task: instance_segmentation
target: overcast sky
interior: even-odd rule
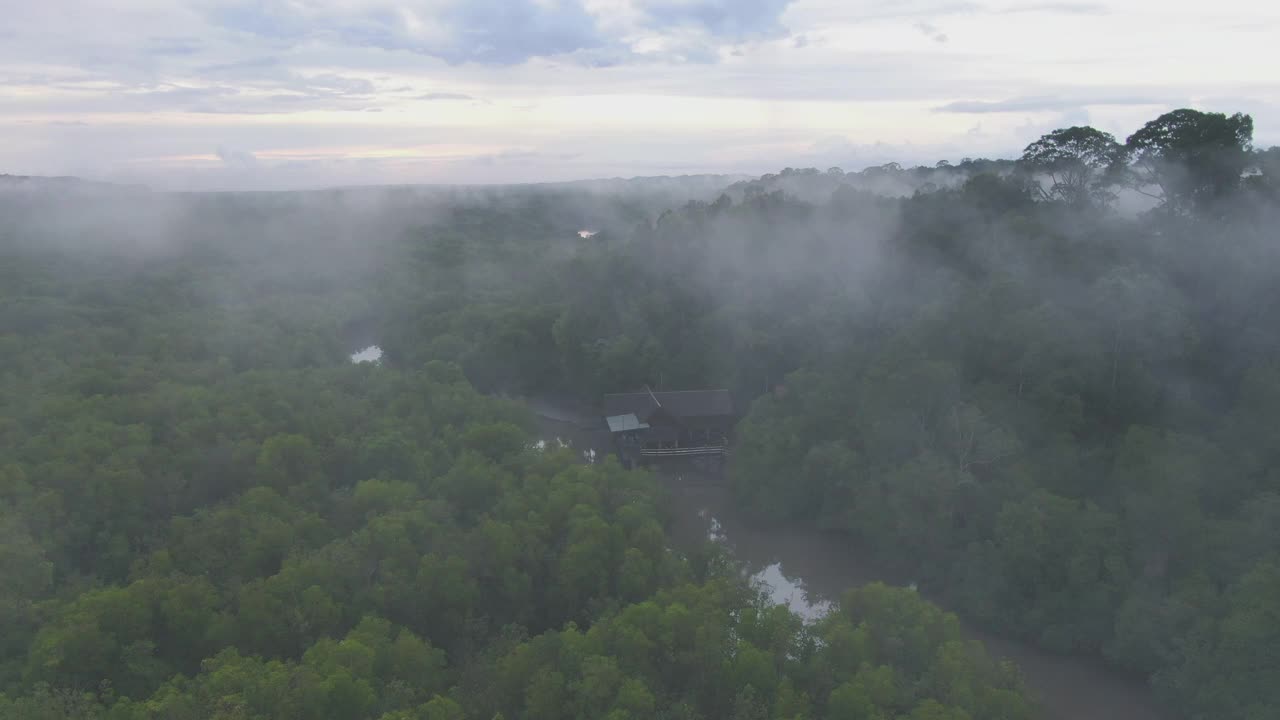
[[[170,188],[287,188],[345,184],[510,182],[713,172],[760,174],[787,166],[855,169],[892,160],[912,164],[970,156],[1009,157],[1048,129],[1087,122],[1123,137],[1165,110],[1186,106],[1254,115],[1258,145],[1280,144],[1280,1],[1101,0],[1094,2],[971,0],[0,0],[0,173],[74,175]]]

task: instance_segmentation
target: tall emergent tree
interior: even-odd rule
[[[1084,207],[1112,199],[1110,188],[1115,185],[1128,157],[1127,149],[1110,134],[1088,126],[1075,126],[1068,128],[1055,130],[1027,146],[1021,159],[1024,166],[1035,174],[1047,174],[1052,183],[1047,190],[1041,186],[1040,190],[1046,199],[1063,201],[1074,207]]]
[[[1141,185],[1158,187],[1166,205],[1178,210],[1205,210],[1240,187],[1243,175],[1250,163],[1253,122],[1251,116],[1238,113],[1228,116],[1222,113],[1207,113],[1190,109],[1180,109],[1165,114],[1149,122],[1127,139],[1126,146],[1134,155],[1137,180]]]

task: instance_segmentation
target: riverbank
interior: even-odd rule
[[[884,571],[844,539],[809,529],[758,527],[738,512],[724,483],[700,482],[688,476],[660,476],[675,506],[671,539],[677,546],[690,547],[712,538],[725,544],[755,577],[771,584],[773,597],[805,617],[819,613],[846,590],[876,581],[909,586],[910,579]],[[961,618],[966,634],[984,644],[991,656],[1010,661],[1019,668],[1030,690],[1044,706],[1046,720],[1175,720],[1174,715],[1159,705],[1148,687],[1112,670],[1099,660],[1053,654],[1026,643],[986,632]]]
[[[845,539],[803,528],[763,528],[738,513],[725,482],[691,472],[657,474],[671,499],[671,542],[686,551],[711,541],[723,543],[757,580],[767,585],[774,600],[806,618],[819,615],[846,590],[877,581],[900,585],[910,585],[910,579],[891,573],[873,563]],[[1158,704],[1148,686],[1118,673],[1098,659],[1057,655],[1028,644],[985,631],[961,619],[968,636],[983,643],[992,656],[1009,661],[1019,668],[1027,685],[1045,709],[1046,720],[1176,720],[1174,714]],[[607,453],[609,436],[590,409],[557,405],[553,400],[539,399],[525,401],[538,420],[544,441],[561,440],[580,452],[595,449],[600,459]]]

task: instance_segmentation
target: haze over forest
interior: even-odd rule
[[[1274,720],[1280,708],[1280,147],[1280,95],[1267,63],[1280,11],[1243,2],[982,3],[668,0],[176,3],[86,1],[69,14],[55,2],[12,7],[0,32],[0,393],[0,720]],[[666,391],[710,390],[717,409],[681,409]],[[611,393],[637,393],[645,410],[609,412]]]
[[[1122,142],[1092,127],[1061,128],[1029,144],[1021,158],[908,168],[790,169],[748,180],[702,177],[484,188],[376,188],[283,193],[166,193],[63,179],[5,177],[0,194],[0,530],[1,718],[377,718],[1032,718],[1121,717],[1137,701],[1151,717],[1258,720],[1280,708],[1275,601],[1280,595],[1280,452],[1272,431],[1280,417],[1277,228],[1280,150],[1252,147],[1253,118],[1180,109],[1147,122]],[[715,473],[754,523],[833,532],[853,563],[871,559],[915,582],[853,588],[810,624],[774,602],[723,540],[677,544],[668,533],[694,469],[625,470],[615,457],[548,445],[522,396],[591,408],[604,392],[728,387],[741,411],[728,467]],[[1068,687],[996,660],[927,594],[987,632],[1105,669],[1134,688]],[[381,347],[377,362],[351,362],[369,344]]]

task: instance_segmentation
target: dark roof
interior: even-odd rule
[[[733,414],[732,398],[728,390],[692,390],[688,391],[616,394],[605,395],[603,399],[604,415],[611,416],[634,414],[643,421],[650,416],[659,405],[671,415],[677,417],[708,417],[729,416]]]

